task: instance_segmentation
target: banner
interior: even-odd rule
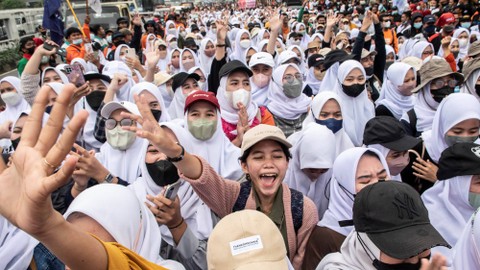
[[[63,19],[62,15],[60,11],[61,4],[61,0],[44,0],[44,13],[43,20],[42,24],[43,28],[50,30],[51,39],[60,46],[63,44],[64,34],[64,28]]]

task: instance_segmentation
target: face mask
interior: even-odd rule
[[[475,85],[475,92],[476,92],[479,97],[480,95],[480,85]]]
[[[299,40],[295,40],[294,38],[290,38],[290,41],[291,45],[300,45],[301,41]]]
[[[182,64],[183,64],[184,69],[188,71],[191,68],[195,66],[195,64],[194,59],[186,59],[188,60],[184,60]]]
[[[47,64],[48,63],[50,59],[49,56],[44,56],[46,55],[42,56],[41,60],[41,64]]]
[[[106,37],[106,39],[108,43],[112,43],[112,36],[110,35]]]
[[[391,22],[389,21],[385,22],[383,24],[384,29],[385,28],[390,28],[391,26]]]
[[[327,127],[329,129],[335,134],[336,133],[342,128],[343,124],[343,119],[338,120],[334,118],[330,118],[323,120],[321,120],[314,118],[316,123]]]
[[[430,35],[435,33],[435,27],[434,25],[430,25],[425,28],[424,29],[426,33]]]
[[[205,83],[206,82],[197,81],[197,82],[199,89],[204,90],[206,89],[204,89]]]
[[[300,96],[302,92],[303,88],[303,82],[297,79],[293,79],[295,80],[291,83],[288,83],[288,82],[283,85],[283,91],[286,96],[290,98],[296,98]]]
[[[391,161],[392,164],[389,164],[390,175],[395,176],[401,173],[405,167],[409,164],[409,155],[407,154],[404,155],[399,157]]]
[[[136,134],[133,132],[129,132],[131,131],[123,130],[118,124],[114,129],[110,130],[106,130],[106,138],[111,147],[117,150],[125,150],[129,148],[134,142],[136,138]]]
[[[126,60],[126,56],[120,56],[119,59],[120,57],[120,61],[125,62]]]
[[[201,32],[201,35],[205,37],[206,36],[206,32],[204,31],[205,32]]]
[[[175,49],[178,48],[178,44],[177,41],[173,41],[169,43],[169,45],[171,49]]]
[[[228,100],[230,100],[233,107],[233,108],[238,109],[240,108],[236,105],[240,102],[246,107],[247,107],[250,101],[251,95],[250,91],[248,91],[242,88],[243,89],[239,89],[232,92],[226,92],[226,96]]]
[[[174,28],[169,28],[167,32],[169,33],[167,34],[176,35],[176,29]]]
[[[459,47],[463,48],[467,46],[468,44],[468,39],[464,38],[458,40],[459,42]]]
[[[243,40],[241,41],[240,42],[240,46],[241,48],[246,49],[250,47],[251,43],[251,41],[249,40]]]
[[[147,170],[150,176],[156,185],[163,187],[170,184],[175,183],[181,177],[179,177],[177,168],[175,167],[173,163],[166,160],[160,160],[153,163],[146,163]]]
[[[18,139],[12,140],[11,139],[11,143],[14,150],[16,149],[20,141],[21,137],[16,138]]]
[[[422,26],[423,25],[422,22],[416,22],[418,23],[414,23],[413,25],[415,29],[420,29]]]
[[[181,31],[180,34],[180,36],[185,37],[186,36],[186,32],[185,31]]]
[[[470,28],[471,24],[471,23],[472,22],[462,22],[461,25],[461,27],[469,29],[467,28]]]
[[[216,34],[217,33],[217,29],[215,28],[213,28],[212,31],[213,34]]]
[[[34,51],[35,51],[35,47],[30,47],[32,48],[28,48],[27,51],[28,54],[33,55]]]
[[[1,98],[5,103],[7,105],[12,107],[17,105],[21,102],[22,98],[22,97],[19,93],[15,92],[11,91],[13,92],[9,92],[2,94],[1,93]]]
[[[342,84],[343,92],[347,95],[351,97],[356,97],[360,95],[365,89],[365,84],[355,84],[348,86]]]
[[[456,58],[457,58],[459,54],[459,51],[451,51],[455,59]]]
[[[405,83],[399,86],[398,87],[399,91],[400,91],[404,93],[411,93],[411,91],[416,87],[416,83],[414,80],[414,82],[406,84]]]
[[[344,31],[349,32],[350,30],[350,26],[348,25],[344,25],[343,28]]]
[[[95,90],[94,91],[86,96],[86,99],[88,104],[94,111],[98,111],[99,108],[101,104],[104,99],[106,93],[105,91]]]
[[[437,103],[441,103],[441,102],[445,97],[454,92],[454,89],[447,86],[444,86],[443,88],[436,90],[431,91],[433,98]]]
[[[469,202],[471,206],[475,209],[478,209],[476,208],[480,207],[480,194],[475,193],[471,192],[469,192]]]
[[[81,45],[83,41],[81,38],[79,39],[75,39],[71,42],[75,45]]]
[[[355,17],[354,19],[353,17],[353,22],[357,24],[357,23],[361,23],[360,22],[359,18]]]
[[[387,69],[395,62],[392,60],[388,60],[387,62],[386,60],[385,69],[385,70],[389,70]]]
[[[305,35],[306,31],[307,30],[302,30],[297,32],[303,35]]]
[[[419,261],[415,264],[406,263],[394,264],[387,264],[375,259],[373,262],[373,266],[378,270],[419,270],[421,266],[421,260],[417,260]]]
[[[452,146],[456,143],[464,143],[466,142],[471,143],[475,142],[478,138],[478,136],[459,136],[445,135],[445,141],[448,146]]]
[[[208,139],[212,138],[216,130],[217,124],[217,120],[209,120],[201,118],[193,121],[188,121],[188,128],[191,134],[197,139],[203,141],[210,140]]]
[[[374,72],[373,64],[371,67],[365,68],[364,67],[367,76],[372,76]]]
[[[151,111],[153,115],[157,122],[159,121],[161,116],[162,112],[161,110],[151,109]]]
[[[253,75],[253,79],[254,84],[260,88],[264,88],[265,87],[269,84],[270,79],[271,78],[261,73],[260,73],[258,74]]]

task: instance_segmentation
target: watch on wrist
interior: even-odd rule
[[[104,178],[104,182],[102,183],[112,183],[114,178],[114,177],[111,173],[107,173],[109,174]]]
[[[181,147],[181,152],[179,156],[171,158],[172,157],[167,157],[167,161],[172,162],[178,162],[182,160],[183,160],[185,152],[185,150],[183,146],[177,142],[177,145]]]

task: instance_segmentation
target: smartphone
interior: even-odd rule
[[[129,58],[135,59],[136,57],[136,52],[134,48],[128,48],[126,51],[126,56],[131,57]]]
[[[93,53],[93,47],[91,43],[86,43],[84,44],[86,53],[91,54],[89,53]]]
[[[174,183],[166,186],[164,192],[164,197],[168,198],[170,200],[175,200],[175,196],[176,197],[181,184],[181,180],[178,180]]]
[[[50,43],[44,43],[43,46],[44,49],[48,51],[52,51],[52,49],[57,48],[58,48],[57,46],[49,44]]]
[[[75,64],[65,66],[65,71],[69,80],[69,82],[73,83],[77,87],[79,87],[86,83],[85,82],[85,81],[82,69],[83,68],[79,65],[81,64],[73,63]]]

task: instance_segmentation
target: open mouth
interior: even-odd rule
[[[278,174],[274,173],[266,173],[264,174],[260,174],[260,179],[263,185],[269,186],[273,185],[275,181],[278,176]]]

